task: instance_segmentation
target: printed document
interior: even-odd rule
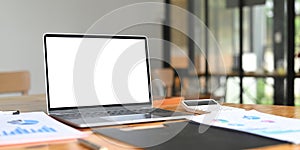
[[[80,131],[65,125],[55,120],[42,112],[31,112],[29,113],[22,113],[18,115],[4,114],[0,114],[0,146],[16,144],[31,143],[58,140],[75,139],[86,135],[87,134]]]
[[[219,127],[232,129],[250,133],[259,135],[284,141],[291,142],[295,144],[300,144],[300,119],[296,119],[283,117],[259,112],[255,110],[246,111],[244,110],[234,110],[230,111],[222,111],[213,116],[211,114],[207,114],[196,116],[192,118],[193,121],[201,123]]]

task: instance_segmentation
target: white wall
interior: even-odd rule
[[[44,66],[42,34],[46,32],[61,32],[84,33],[100,18],[106,14],[122,6],[142,2],[146,2],[146,0],[0,0],[0,71],[29,70],[31,74],[31,87],[30,94],[45,93],[44,74]],[[123,33],[130,34],[143,34],[150,35],[154,37],[161,38],[161,27],[156,25],[148,25],[144,31],[143,27],[128,30]],[[162,57],[162,45],[159,43],[150,43],[150,55],[158,57]],[[152,15],[149,19],[162,21],[164,13],[162,6],[161,9],[149,10]],[[114,22],[121,22],[130,17],[125,14]],[[140,12],[136,12],[137,17],[143,17],[143,8]],[[156,2],[163,2],[163,0],[156,0]],[[93,33],[97,33],[97,31],[92,31]]]

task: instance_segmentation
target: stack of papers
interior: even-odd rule
[[[295,144],[300,144],[300,119],[295,119],[278,116],[268,114],[259,112],[255,110],[246,111],[246,110],[230,110],[228,111],[220,111],[214,115],[210,114],[206,114],[193,117],[192,120],[196,122],[214,126],[236,130],[246,132],[263,136],[280,140],[285,141],[291,142]]]
[[[18,115],[14,115],[2,114],[0,112],[0,146],[16,144],[31,143],[58,140],[73,139],[81,137],[86,135],[86,133],[81,132],[75,129],[65,125],[53,119],[44,113],[42,112],[33,112],[29,113],[22,113]]]

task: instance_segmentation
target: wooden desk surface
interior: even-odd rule
[[[22,112],[35,111],[42,111],[46,112],[46,108],[45,95],[41,94],[42,95],[20,96],[18,97],[0,98],[0,110],[13,110],[18,109]],[[254,109],[266,113],[287,117],[294,118],[300,118],[300,107],[282,106],[257,105],[244,104],[224,104],[224,105],[248,109]],[[62,141],[41,143],[37,145],[27,144],[12,146],[0,147],[0,149],[11,149],[16,150],[14,149],[35,150],[48,150],[65,149],[80,150],[87,149],[80,145],[74,140],[68,140],[66,141]],[[86,138],[86,139],[96,143],[109,149],[138,149],[131,146],[106,137],[92,134]],[[171,98],[173,99],[159,100],[154,102],[154,106],[170,110],[185,111],[179,106],[180,98]],[[259,149],[269,150],[270,149],[276,149],[280,150],[285,149],[300,149],[300,145],[285,144],[283,145],[273,146],[258,148]],[[126,126],[137,126],[146,125],[159,124],[159,122],[154,123],[149,123],[130,125]],[[85,129],[84,132],[90,132],[90,129]]]

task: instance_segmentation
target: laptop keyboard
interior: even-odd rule
[[[67,113],[61,114],[56,114],[53,116],[63,117],[61,118],[70,119],[89,118],[101,117],[110,116],[126,115],[139,114],[155,113],[164,114],[168,113],[166,114],[175,113],[172,111],[161,109],[155,108],[152,108],[148,109],[140,109],[132,110],[124,109],[107,111],[103,111],[85,112],[77,112],[79,111]]]

